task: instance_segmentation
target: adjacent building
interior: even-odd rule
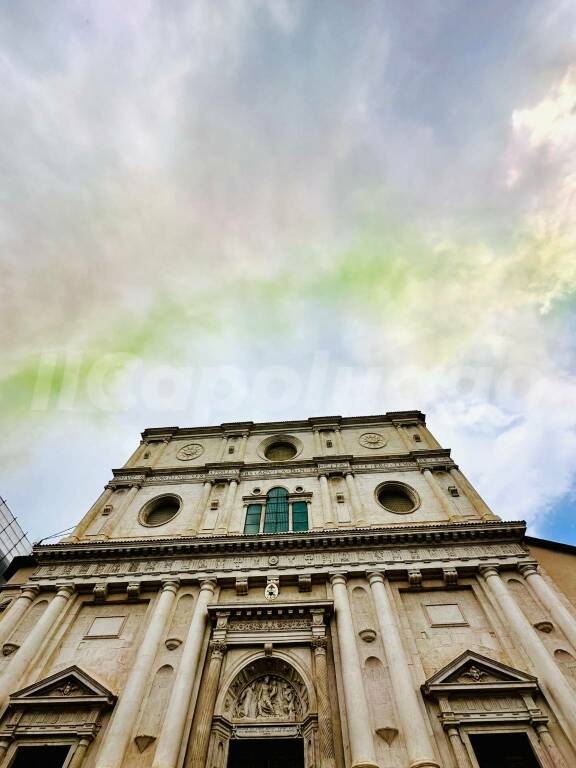
[[[19,525],[18,521],[11,511],[4,499],[0,497],[0,579],[2,581],[3,575],[13,558],[17,556],[24,556],[30,554],[32,548],[26,534]]]
[[[0,768],[299,768],[569,768],[576,765],[576,622],[572,588],[561,591],[562,573],[574,573],[574,553],[525,539],[525,523],[502,521],[479,496],[450,454],[432,436],[419,410],[353,418],[332,417],[269,423],[230,423],[212,427],[149,429],[123,468],[118,469],[71,535],[58,543],[34,546],[33,557],[16,560],[1,594],[0,647]],[[534,558],[544,551],[546,570]]]

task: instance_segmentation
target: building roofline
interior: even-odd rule
[[[2,578],[8,581],[18,570],[29,567],[35,567],[38,563],[36,557],[33,555],[18,555],[13,558],[6,569],[2,574]]]
[[[576,546],[561,542],[554,541],[531,536],[525,536],[525,542],[530,546],[537,546],[546,549],[563,552],[576,555]]]
[[[316,426],[329,425],[352,426],[365,423],[367,424],[413,420],[425,425],[425,414],[418,410],[409,410],[405,411],[393,411],[378,415],[352,416],[343,417],[339,415],[311,417],[306,419],[296,419],[283,421],[257,422],[250,421],[226,422],[216,425],[189,427],[170,426],[145,428],[142,434],[143,439],[150,437],[187,435],[196,434],[219,433],[240,430],[263,429],[286,429],[288,425],[293,429],[308,429]]]

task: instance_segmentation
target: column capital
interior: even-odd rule
[[[200,583],[200,591],[208,591],[213,594],[217,585],[217,581],[214,579],[203,579]]]
[[[21,587],[21,594],[17,597],[23,597],[32,600],[39,594],[40,590],[39,585],[35,584],[26,584]]]
[[[519,564],[518,569],[524,578],[538,573],[538,563],[534,561],[524,562]]]
[[[221,659],[227,651],[227,644],[220,640],[211,640],[209,643],[209,647],[211,655],[211,658],[215,658]]]
[[[543,722],[541,721],[539,722],[535,722],[534,725],[535,730],[540,734],[541,733],[545,733],[549,732],[549,730],[547,722]]]
[[[315,654],[321,654],[325,655],[326,654],[328,642],[326,637],[318,637],[311,640],[311,647]]]
[[[172,579],[162,580],[162,585],[161,592],[171,592],[176,594],[180,586],[180,579],[176,578]]]
[[[61,583],[56,585],[57,592],[57,596],[61,596],[67,599],[73,595],[76,589],[73,583]]]
[[[480,574],[485,580],[490,577],[499,575],[499,566],[496,564],[487,564],[485,565],[481,565],[477,568]]]
[[[373,583],[380,583],[384,584],[385,580],[384,572],[379,571],[367,571],[367,578],[371,586]]]
[[[330,581],[333,586],[337,584],[341,584],[346,586],[347,582],[347,577],[345,573],[334,573],[330,575]]]

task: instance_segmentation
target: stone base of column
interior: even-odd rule
[[[362,761],[358,762],[352,763],[352,768],[380,768],[378,764],[368,761]]]
[[[440,764],[435,761],[426,759],[424,760],[419,760],[409,763],[409,768],[441,768]]]

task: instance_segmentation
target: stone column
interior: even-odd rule
[[[449,738],[456,761],[457,768],[472,768],[469,756],[460,735],[459,730],[456,726],[449,726],[446,731]]]
[[[154,455],[150,464],[151,467],[157,467],[160,461],[170,442],[171,438],[167,436],[162,442],[162,444],[156,455]]]
[[[110,538],[110,532],[115,526],[120,517],[131,504],[135,498],[141,486],[138,484],[133,484],[120,504],[117,509],[113,509],[109,519],[98,537],[106,539]]]
[[[7,703],[9,696],[18,686],[22,678],[29,670],[32,662],[44,643],[51,637],[64,610],[74,592],[74,585],[67,584],[59,586],[57,592],[35,625],[30,631],[26,639],[13,656],[11,661],[0,678],[0,709]]]
[[[518,569],[545,609],[548,610],[552,618],[556,622],[571,644],[576,650],[576,620],[566,608],[539,572],[537,563],[523,563],[518,566]]]
[[[9,738],[2,738],[4,739],[0,739],[0,764],[4,758],[7,751],[13,739]]]
[[[234,503],[238,482],[235,478],[228,481],[228,487],[220,519],[220,523],[217,528],[217,533],[227,533],[230,525],[230,521]]]
[[[188,633],[185,641],[170,698],[159,737],[153,764],[153,768],[176,768],[179,753],[183,737],[191,697],[197,673],[204,636],[207,616],[206,608],[214,592],[215,586],[214,581],[203,581],[200,590],[193,613]]]
[[[450,519],[460,519],[460,515],[450,500],[446,496],[443,490],[434,476],[430,469],[427,468],[423,470],[423,474],[429,486],[440,504],[443,511],[448,517]]]
[[[86,753],[92,740],[86,737],[82,737],[77,744],[73,754],[71,760],[68,764],[67,768],[80,768],[83,764]]]
[[[192,746],[191,768],[204,768],[209,745],[214,708],[218,691],[219,682],[224,655],[226,651],[226,643],[212,640],[210,644],[210,660],[204,684],[201,691],[197,708],[198,718],[191,736]]]
[[[414,447],[413,444],[405,430],[402,424],[395,423],[395,426],[401,440],[405,447],[408,452],[412,451]]]
[[[316,455],[321,456],[323,455],[323,448],[319,429],[316,427],[313,428],[314,443],[315,447]]]
[[[124,754],[129,743],[136,720],[141,708],[147,682],[152,671],[159,644],[167,626],[179,586],[178,580],[165,581],[150,618],[148,626],[125,685],[122,690],[109,727],[106,733],[96,761],[97,768],[118,768],[122,765]]]
[[[335,758],[329,688],[327,661],[327,639],[322,637],[312,640],[312,648],[314,653],[315,681],[318,711],[319,746],[320,754],[320,768],[334,768]]]
[[[407,751],[410,768],[439,768],[429,734],[429,724],[424,716],[420,697],[416,690],[409,663],[395,616],[395,612],[385,587],[384,576],[377,572],[368,575],[377,615],[381,638],[386,656],[395,701]]]
[[[427,427],[425,423],[419,425],[419,430],[424,434],[427,443],[430,448],[437,448],[439,449],[443,447],[441,445]]]
[[[19,622],[23,617],[29,607],[39,593],[39,586],[32,584],[22,586],[20,595],[13,602],[2,617],[0,624],[0,648],[13,632]]]
[[[319,475],[321,498],[322,502],[323,516],[325,525],[334,526],[332,506],[327,476],[324,472]]]
[[[108,487],[106,487],[102,493],[73,531],[72,534],[64,538],[63,541],[77,542],[81,538],[104,508],[110,499],[115,489]]]
[[[239,448],[238,459],[239,461],[244,459],[248,437],[248,433],[244,433],[241,437],[240,447]]]
[[[222,435],[221,439],[221,443],[218,455],[218,460],[217,458],[218,463],[223,461],[227,445],[228,439],[227,435]]]
[[[339,427],[335,427],[334,431],[336,447],[339,454],[345,454],[345,448],[341,431]]]
[[[356,639],[348,595],[346,577],[342,574],[331,575],[337,629],[339,644],[344,694],[346,708],[352,768],[373,768],[377,766],[368,706],[366,698],[361,667],[356,643]]]
[[[558,749],[549,731],[547,724],[543,723],[537,723],[534,726],[541,742],[547,752],[554,767],[555,768],[568,768],[567,764]]]
[[[480,566],[479,570],[488,588],[504,615],[505,621],[512,631],[517,642],[523,646],[535,669],[538,676],[547,688],[546,694],[550,704],[555,703],[567,730],[567,734],[573,744],[576,743],[576,696],[571,687],[553,660],[530,624],[501,579],[496,565]]]
[[[345,472],[345,478],[352,506],[354,524],[365,525],[367,520],[364,518],[362,503],[358,491],[354,474],[351,472]]]
[[[210,498],[212,486],[213,485],[212,481],[205,481],[202,490],[201,495],[196,507],[190,528],[190,533],[194,534],[203,528],[205,513],[206,513]]]
[[[500,518],[493,513],[472,485],[462,473],[456,468],[450,468],[449,473],[456,485],[462,492],[464,496],[468,498],[474,508],[482,520],[499,520]]]

